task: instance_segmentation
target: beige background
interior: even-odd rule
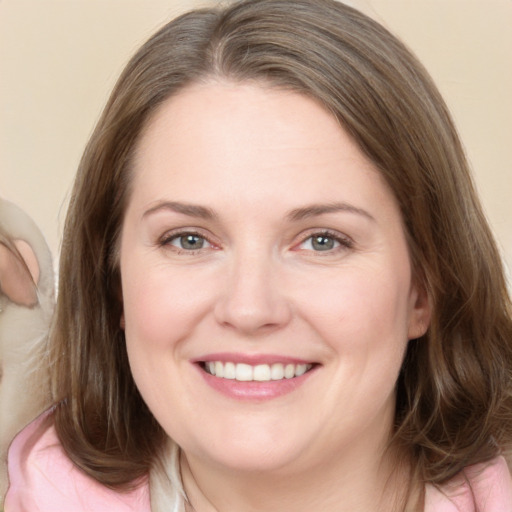
[[[15,202],[27,211],[41,227],[55,255],[57,254],[67,199],[75,170],[83,148],[117,75],[131,54],[153,31],[179,12],[208,1],[149,0],[0,0],[0,196]],[[450,106],[474,169],[476,182],[492,225],[500,243],[508,268],[512,268],[512,80],[512,0],[354,0],[349,3],[364,10],[399,35],[420,58],[430,71]]]

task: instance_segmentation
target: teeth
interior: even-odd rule
[[[220,378],[231,379],[244,382],[253,381],[265,382],[273,380],[291,379],[302,375],[312,368],[313,364],[286,364],[276,363],[271,365],[263,364],[252,366],[247,364],[241,363],[236,364],[232,362],[211,361],[204,363],[204,369],[210,374]]]
[[[253,374],[253,379],[256,381],[270,381],[271,379],[271,373],[270,366],[265,364],[261,364],[263,365],[258,365],[254,367]]]
[[[239,381],[252,381],[253,379],[253,370],[252,366],[245,364],[237,364],[236,367],[236,374],[235,379]],[[230,363],[225,363],[228,364]]]
[[[307,372],[307,365],[305,364],[300,364],[302,365],[297,365],[295,372],[295,376],[300,376]]]
[[[224,378],[229,379],[235,379],[236,377],[236,368],[234,364],[230,362],[227,362],[224,366]]]
[[[273,364],[271,368],[271,379],[274,380],[280,380],[284,378],[284,369],[282,364]]]
[[[295,365],[291,364],[288,364],[284,369],[284,377],[288,379],[293,378],[295,375]]]

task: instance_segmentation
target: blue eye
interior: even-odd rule
[[[353,246],[350,240],[328,233],[316,233],[304,240],[299,247],[303,250],[308,250],[316,252],[325,252],[337,250],[341,247],[349,247]]]
[[[341,244],[331,236],[320,234],[322,235],[315,235],[308,238],[302,243],[303,247],[301,248],[305,249],[317,251],[328,251],[337,247]]]
[[[194,233],[182,233],[171,237],[164,240],[164,245],[170,245],[179,249],[186,251],[191,251],[203,249],[212,246],[204,237]]]

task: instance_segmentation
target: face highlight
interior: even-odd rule
[[[382,452],[391,432],[395,401],[395,384],[409,339],[421,336],[430,319],[427,301],[413,283],[409,255],[398,206],[382,177],[331,115],[306,96],[256,85],[210,83],[188,87],[162,105],[139,140],[130,199],[123,224],[120,248],[120,261],[126,342],[132,373],[143,398],[168,435],[180,445],[191,464],[245,471],[305,471],[347,456],[374,457]]]

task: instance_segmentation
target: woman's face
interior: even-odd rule
[[[123,224],[120,255],[126,343],[133,376],[145,401],[166,432],[180,445],[191,463],[231,470],[300,470],[352,457],[375,458],[389,438],[394,415],[395,385],[408,340],[422,335],[428,324],[428,303],[412,281],[410,261],[399,210],[393,196],[375,168],[331,115],[308,97],[261,86],[213,82],[189,87],[163,104],[142,135],[135,158],[131,197]]]

